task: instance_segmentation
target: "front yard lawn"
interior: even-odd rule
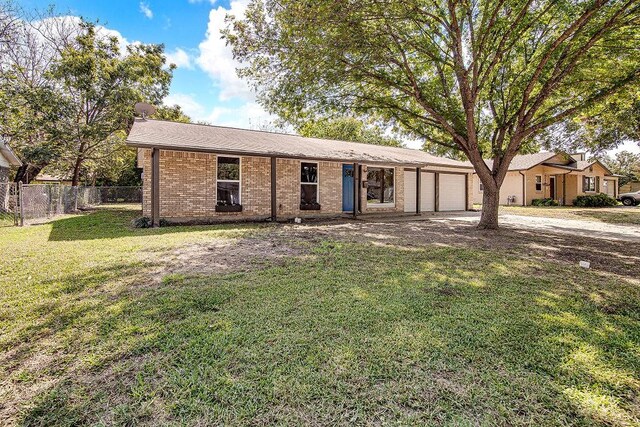
[[[595,221],[616,224],[627,224],[640,225],[640,207],[589,208],[565,207],[505,206],[501,206],[499,211],[503,214],[508,214],[530,216]]]
[[[111,209],[24,228],[3,228],[0,232],[0,425],[522,425],[631,426],[640,423],[640,282],[631,268],[640,264],[640,253],[633,245],[506,229],[494,238],[466,224],[451,226],[431,222],[205,226],[134,230],[128,226],[136,211]],[[597,252],[591,271],[578,268],[576,260]]]

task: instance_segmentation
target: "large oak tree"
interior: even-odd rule
[[[236,58],[246,63],[239,73],[248,78],[258,92],[260,102],[271,112],[294,124],[311,117],[342,113],[376,116],[434,144],[460,151],[470,160],[484,186],[481,228],[497,228],[499,191],[511,161],[522,149],[530,149],[538,135],[573,118],[637,83],[640,76],[640,0],[368,0],[348,1],[252,0],[243,19],[231,17],[224,35],[232,46]],[[492,167],[485,165],[484,158],[493,158]]]

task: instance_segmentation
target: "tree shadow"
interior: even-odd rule
[[[21,367],[10,368],[11,381],[16,381],[18,371],[31,369],[34,352],[52,353],[55,357],[40,361],[39,372],[54,373],[59,381],[43,383],[20,413],[20,425],[105,424],[341,424],[388,422],[423,424],[598,424],[621,425],[637,416],[632,407],[638,388],[636,349],[640,341],[638,289],[630,284],[562,265],[541,266],[536,260],[501,252],[431,244],[418,247],[382,225],[367,242],[350,232],[345,239],[325,239],[316,245],[315,258],[303,264],[294,261],[249,273],[172,278],[147,287],[126,263],[111,274],[96,280],[96,271],[60,278],[66,285],[51,303],[35,305],[36,317],[46,321],[21,333],[22,341],[10,342],[10,347],[25,347],[13,356]],[[592,401],[608,394],[617,400],[605,403],[603,412]],[[99,290],[98,283],[123,281],[115,290]],[[385,246],[370,245],[388,232]],[[289,229],[317,235],[313,227]],[[483,240],[478,232],[467,235],[469,239]],[[522,244],[523,235],[514,235],[514,243]],[[451,234],[443,234],[438,241],[451,240]],[[68,312],[63,321],[55,321],[59,314]],[[412,233],[426,232],[419,224]],[[61,342],[70,347],[60,353]]]

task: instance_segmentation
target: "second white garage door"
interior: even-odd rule
[[[439,173],[439,211],[461,211],[466,209],[466,184],[465,175],[457,174],[451,174]]]

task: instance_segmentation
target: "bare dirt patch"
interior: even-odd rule
[[[309,222],[301,224],[282,224],[264,228],[246,237],[227,239],[219,238],[178,247],[157,255],[157,261],[161,266],[162,273],[200,274],[223,273],[252,270],[282,263],[293,258],[303,259],[312,256],[312,250],[319,242],[329,240],[382,246],[386,245],[407,248],[418,248],[432,245],[437,246],[465,247],[473,249],[499,250],[515,257],[538,260],[542,263],[552,261],[577,265],[580,260],[590,261],[592,269],[637,279],[636,267],[640,262],[640,248],[631,242],[595,237],[588,237],[542,230],[530,230],[518,227],[504,226],[496,231],[477,230],[472,223],[454,220],[378,221],[358,221],[344,220],[337,222]]]

